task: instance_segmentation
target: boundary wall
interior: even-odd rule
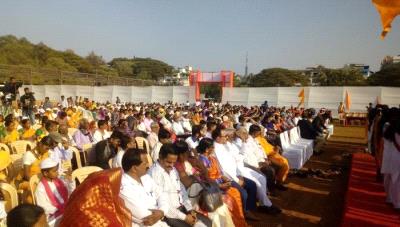
[[[365,112],[367,106],[370,102],[374,104],[378,102],[392,106],[399,106],[400,102],[400,87],[231,87],[224,87],[222,100],[222,104],[228,102],[233,105],[243,105],[247,106],[260,105],[266,101],[272,106],[298,106],[300,99],[298,96],[299,92],[304,88],[305,101],[302,107],[309,108],[326,108],[332,110],[336,115],[339,102],[345,102],[346,91],[349,93],[351,103],[349,112]],[[155,86],[139,87],[131,86],[90,86],[68,85],[28,85],[20,88],[20,94],[23,94],[23,88],[28,87],[34,92],[36,100],[43,100],[47,96],[52,100],[60,100],[60,96],[71,97],[80,96],[101,102],[115,102],[117,96],[124,102],[154,102],[165,103],[169,101],[180,103],[185,103],[186,101],[195,102],[195,86]]]
[[[72,96],[75,100],[75,96],[79,96],[100,102],[115,102],[118,96],[122,102],[132,102],[137,103],[141,102],[152,103],[156,102],[159,103],[166,103],[169,101],[180,103],[186,103],[186,101],[194,102],[195,98],[195,91],[194,87],[172,86],[148,86],[144,87],[126,86],[90,86],[68,85],[26,85],[19,89],[20,95],[24,94],[23,90],[26,86],[35,93],[34,97],[38,100],[44,100],[45,97],[49,97],[53,101],[59,101],[61,95],[64,95],[66,98]]]
[[[349,112],[366,112],[366,107],[370,102],[374,104],[378,103],[386,104],[391,107],[395,106],[398,107],[400,103],[400,87],[234,87],[232,88],[224,88],[222,100],[223,103],[228,102],[233,105],[243,105],[247,106],[260,105],[266,100],[270,106],[284,106],[288,107],[292,106],[297,107],[300,101],[298,95],[303,88],[305,93],[305,99],[303,107],[308,108],[317,108],[315,109],[326,108],[332,110],[334,115],[337,114],[337,109],[340,102],[346,103],[345,102],[346,91],[349,94],[351,103]]]

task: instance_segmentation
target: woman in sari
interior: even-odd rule
[[[178,172],[181,181],[187,190],[190,200],[194,208],[209,218],[212,222],[212,227],[234,226],[233,221],[230,212],[228,208],[225,204],[218,208],[213,212],[207,212],[200,210],[198,204],[199,200],[198,196],[192,196],[195,195],[199,195],[199,194],[203,188],[199,182],[204,181],[209,181],[208,176],[207,169],[203,168],[200,170],[192,166],[188,160],[190,152],[189,151],[189,147],[187,143],[183,141],[178,141],[174,143],[174,148],[178,153],[178,159],[175,164],[175,168]]]
[[[34,141],[36,137],[35,134],[35,130],[31,127],[31,123],[29,119],[24,119],[21,121],[22,127],[19,131],[18,130],[20,137],[21,140],[25,140]]]
[[[23,160],[23,166],[24,164],[23,170],[16,179],[17,184],[19,189],[24,191],[23,198],[24,202],[29,203],[33,202],[30,191],[29,182],[30,178],[34,175],[38,175],[41,171],[40,166],[41,161],[49,157],[48,150],[52,147],[54,142],[49,136],[44,136],[38,143],[34,150],[29,149],[24,153]]]
[[[212,180],[219,184],[220,189],[231,199],[232,203],[230,209],[232,219],[235,226],[247,226],[244,215],[240,192],[235,188],[231,187],[229,179],[223,175],[218,162],[216,158],[212,155],[214,151],[214,140],[207,138],[203,138],[200,142],[197,148],[197,152],[200,154],[199,158],[207,169],[208,171],[208,177]]]

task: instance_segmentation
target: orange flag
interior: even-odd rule
[[[300,99],[300,103],[298,105],[299,108],[302,104],[304,104],[305,95],[304,94],[304,88],[299,92],[298,96]]]
[[[373,3],[377,9],[380,15],[383,28],[381,35],[382,40],[391,29],[391,24],[395,17],[400,14],[400,1],[398,0],[372,0]]]
[[[347,90],[346,93],[345,100],[345,104],[346,106],[345,105],[347,112],[350,108],[351,104],[351,99],[349,94]]]

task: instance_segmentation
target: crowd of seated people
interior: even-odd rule
[[[101,104],[85,99],[62,98],[57,104],[49,103],[49,99],[40,105],[33,108],[36,123],[32,125],[28,117],[19,115],[18,109],[4,117],[0,116],[0,142],[11,147],[15,141],[25,140],[30,142],[21,156],[23,165],[17,173],[11,171],[12,161],[1,162],[0,171],[0,181],[11,184],[18,190],[20,204],[35,204],[42,207],[49,223],[53,225],[55,220],[62,224],[63,215],[69,216],[68,204],[87,203],[83,198],[70,197],[74,190],[83,190],[71,176],[72,171],[87,166],[97,166],[104,170],[104,174],[117,168],[120,172],[120,180],[112,189],[124,202],[124,207],[130,212],[129,219],[133,226],[247,226],[247,220],[260,221],[255,211],[273,215],[281,214],[281,209],[272,204],[268,196],[276,190],[287,191],[285,183],[290,167],[287,159],[283,156],[278,135],[299,125],[301,137],[315,141],[315,150],[319,151],[320,146],[326,137],[330,116],[328,111],[322,110],[316,115],[314,109],[284,108],[261,106],[254,106],[250,108],[225,104],[178,105],[171,102],[166,104],[152,103]],[[35,191],[31,191],[30,180],[37,175],[40,179]],[[1,150],[0,154],[8,159],[13,152]],[[0,220],[4,215],[4,208],[0,202]],[[214,196],[220,200],[205,200],[206,196]],[[66,203],[70,198],[75,201]]]

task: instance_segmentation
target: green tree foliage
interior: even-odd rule
[[[367,82],[360,71],[356,69],[352,68],[333,69],[329,69],[321,66],[317,68],[317,72],[314,76],[313,81],[321,86],[358,86],[367,85]]]
[[[135,58],[131,59],[123,58],[115,58],[108,65],[103,58],[92,51],[84,58],[74,53],[74,51],[69,49],[65,51],[58,51],[51,48],[42,43],[34,44],[30,43],[27,39],[23,38],[18,39],[17,37],[10,35],[0,37],[0,64],[28,66],[36,68],[44,68],[53,69],[61,71],[68,71],[86,73],[95,73],[99,75],[115,76],[132,77],[140,79],[146,79],[155,80],[166,75],[171,75],[173,67],[164,62],[149,58]]]
[[[217,101],[220,101],[222,97],[222,89],[219,85],[215,84],[203,84],[205,85],[201,85],[200,90],[201,94],[204,94],[205,96],[205,98],[211,98]]]
[[[95,68],[97,68],[101,66],[101,65],[105,65],[106,63],[103,58],[104,57],[95,54],[94,51],[91,51],[88,56],[85,57],[85,58],[89,63],[90,64]]]
[[[164,62],[157,60],[149,58],[135,58],[131,59],[125,58],[115,58],[110,62],[110,66],[117,70],[120,75],[129,76],[133,76],[134,78],[141,79],[157,80],[165,76],[170,76],[173,72],[173,67]]]
[[[371,75],[368,79],[368,81],[370,85],[379,86],[393,86],[400,87],[400,63],[394,63],[381,68],[381,70]]]
[[[250,77],[248,82],[249,86],[256,87],[265,87],[286,86],[294,86],[298,84],[305,86],[309,85],[309,80],[306,76],[301,73],[297,71],[280,68],[270,68],[268,69],[264,69],[259,73],[255,75]]]
[[[50,68],[65,71],[75,71],[89,73],[93,72],[92,67],[88,61],[77,55],[72,50],[62,51],[58,51],[51,48],[42,43],[36,44],[32,44],[25,38],[20,38],[10,35],[0,37],[0,64],[15,65],[21,65],[42,68]]]

